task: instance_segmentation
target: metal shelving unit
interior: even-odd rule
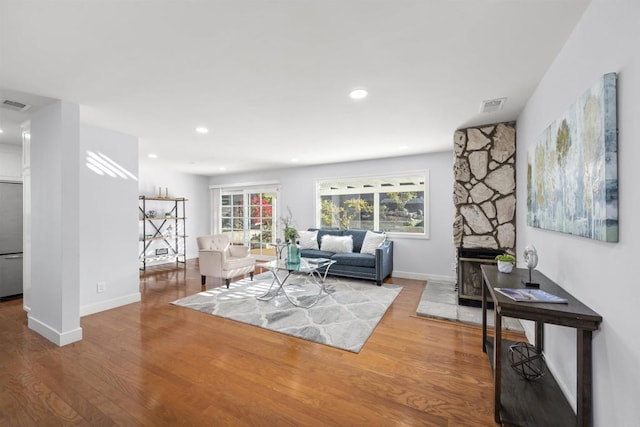
[[[187,199],[179,198],[139,196],[139,206],[140,220],[142,224],[142,233],[140,238],[141,248],[139,255],[140,269],[145,270],[148,262],[175,260],[177,265],[186,263],[186,203]],[[168,207],[164,214],[159,216],[155,207],[164,205]],[[155,208],[148,210],[151,206]],[[147,202],[152,202],[150,206]]]

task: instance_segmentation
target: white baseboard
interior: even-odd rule
[[[80,317],[97,313],[133,303],[140,302],[141,298],[140,292],[131,294],[89,305],[85,305],[80,307]]]
[[[54,328],[35,318],[29,313],[28,316],[28,325],[29,329],[33,330],[58,346],[62,346],[82,340],[82,329],[81,327],[62,333],[58,331]]]
[[[455,283],[457,279],[455,276],[449,276],[429,274],[416,273],[410,272],[405,272],[393,270],[392,277],[411,279],[418,280],[424,280],[428,281],[430,280],[442,282],[450,282]]]

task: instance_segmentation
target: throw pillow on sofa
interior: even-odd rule
[[[317,235],[318,233],[316,229],[315,231],[298,231],[299,237],[299,243],[300,249],[308,249],[317,250],[319,249],[317,239]]]
[[[367,254],[375,255],[375,251],[386,239],[386,235],[383,233],[376,233],[369,231],[367,231],[362,245],[360,253]]]
[[[340,253],[351,253],[353,249],[353,241],[352,236],[343,236],[323,235],[321,242],[321,248],[320,250],[329,252]]]

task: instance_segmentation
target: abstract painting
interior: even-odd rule
[[[541,134],[528,154],[527,175],[528,196],[527,201],[527,224],[534,227],[561,232],[603,241],[618,242],[618,208],[616,74],[610,73],[604,75],[591,89],[587,91]]]

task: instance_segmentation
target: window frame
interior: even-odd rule
[[[325,178],[319,178],[315,180],[315,195],[314,200],[315,226],[319,229],[322,225],[321,220],[322,196],[330,195],[322,187],[332,183],[337,189],[332,190],[331,195],[343,195],[356,193],[363,194],[373,194],[374,200],[374,230],[379,231],[380,224],[379,199],[381,193],[395,192],[391,188],[398,191],[406,191],[412,189],[423,192],[423,221],[424,227],[422,232],[385,231],[389,237],[414,239],[429,239],[430,235],[429,194],[429,169],[413,170],[402,173],[391,173],[376,175],[364,175],[344,176]],[[396,181],[410,178],[417,179],[423,183],[410,186],[396,186],[390,187],[380,185],[386,181]],[[356,182],[361,183],[368,180],[371,187],[356,186]],[[352,184],[354,188],[346,188],[347,184]]]

